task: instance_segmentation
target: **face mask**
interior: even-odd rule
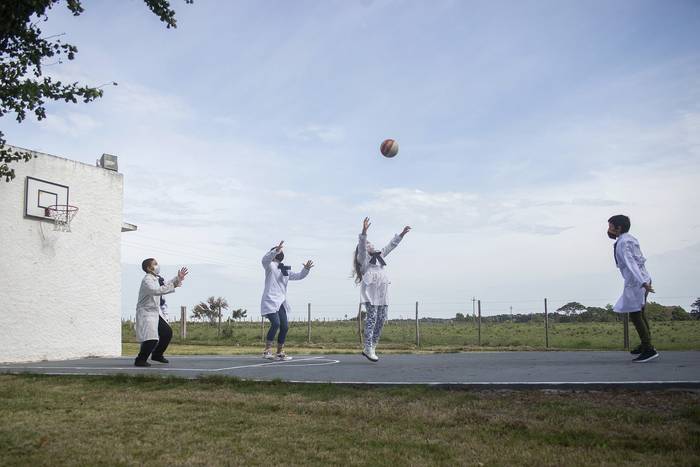
[[[617,239],[617,235],[613,234],[608,231],[607,234],[609,238],[615,240]]]
[[[282,251],[275,256],[275,260],[282,262],[284,258],[284,254]]]
[[[160,273],[160,266],[158,265],[156,265],[153,271],[153,272],[155,275],[159,275]]]

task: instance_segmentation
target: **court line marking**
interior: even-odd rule
[[[75,366],[14,366],[0,367],[1,370],[76,370],[97,371],[120,370],[147,371],[170,371],[193,372],[213,372],[229,370],[268,366],[277,366],[281,365],[294,366],[319,366],[329,364],[341,363],[339,360],[330,359],[320,356],[302,359],[295,359],[287,361],[273,361],[250,365],[243,365],[221,368],[172,368],[163,366],[141,367],[130,366],[128,367],[105,367],[83,366],[79,367]],[[320,359],[329,360],[328,362],[313,364],[294,365],[294,362],[307,361]],[[62,375],[68,373],[58,373]],[[76,373],[79,374],[88,374],[86,373]]]
[[[300,359],[295,359],[287,361],[278,361],[266,362],[258,364],[248,365],[243,365],[231,367],[217,369],[211,371],[222,371],[238,369],[259,367],[276,365],[275,366],[283,365],[288,366],[305,366],[303,365],[294,365],[294,362],[307,361],[312,360],[325,359],[325,357],[318,356],[320,357],[312,357]],[[325,363],[327,364],[340,363],[339,360],[326,359],[331,361],[331,363]],[[313,365],[306,364],[306,366],[311,366]]]
[[[700,385],[700,381],[678,381],[674,380],[638,381],[561,381],[557,382],[545,381],[515,382],[502,382],[492,381],[488,382],[452,381],[417,381],[413,382],[409,381],[340,381],[284,380],[284,382],[291,383],[329,384],[360,385],[454,385],[495,386],[544,385],[551,386],[574,385],[652,385],[685,384]],[[263,379],[256,379],[252,381],[260,382],[271,381]]]
[[[346,385],[407,386],[411,385],[422,386],[471,386],[489,388],[487,387],[520,386],[547,386],[555,388],[557,387],[577,385],[581,386],[592,385],[604,386],[609,385],[635,386],[636,385],[654,385],[658,386],[675,385],[683,384],[688,385],[700,386],[700,381],[636,381],[614,382],[577,382],[573,381],[567,382],[395,382],[390,382],[384,381],[380,382],[356,381],[318,381],[296,380],[284,380],[285,383],[298,384],[327,384]],[[98,373],[88,373],[84,372],[78,373],[54,372],[40,374],[55,376],[110,376],[110,374]],[[244,378],[243,381],[260,382],[269,382],[272,380],[260,379]],[[197,379],[196,375],[184,378],[187,379]],[[24,373],[10,372],[9,374],[22,374]]]

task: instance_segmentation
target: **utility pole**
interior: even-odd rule
[[[475,307],[476,299],[473,295],[472,301],[473,309],[473,316],[475,319],[476,315],[476,311]]]
[[[513,308],[514,307],[510,306],[510,312],[511,322],[513,322]]]

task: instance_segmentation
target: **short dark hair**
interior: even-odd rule
[[[142,261],[142,270],[147,273],[149,272],[148,269],[151,265],[151,263],[156,259],[152,258],[148,258]]]
[[[280,251],[274,258],[276,260],[280,262],[282,262],[284,258],[284,253]],[[269,251],[275,250],[278,247],[274,247]]]
[[[631,227],[631,223],[630,218],[624,215],[616,215],[609,218],[608,221],[610,223],[615,227],[621,228],[621,233],[628,233]]]

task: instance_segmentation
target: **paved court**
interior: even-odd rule
[[[128,374],[135,375],[164,375],[191,378],[214,375],[231,376],[253,380],[265,380],[280,379],[288,382],[391,385],[410,384],[479,387],[542,387],[547,388],[592,387],[677,387],[700,388],[700,352],[663,352],[658,360],[644,364],[632,363],[630,354],[624,352],[480,352],[414,355],[410,354],[386,355],[377,363],[371,363],[360,355],[296,355],[293,360],[286,362],[268,362],[257,356],[169,356],[170,363],[165,365],[155,363],[149,368],[137,368],[133,366],[133,357],[101,358],[16,364],[0,364],[0,372],[84,375]]]

